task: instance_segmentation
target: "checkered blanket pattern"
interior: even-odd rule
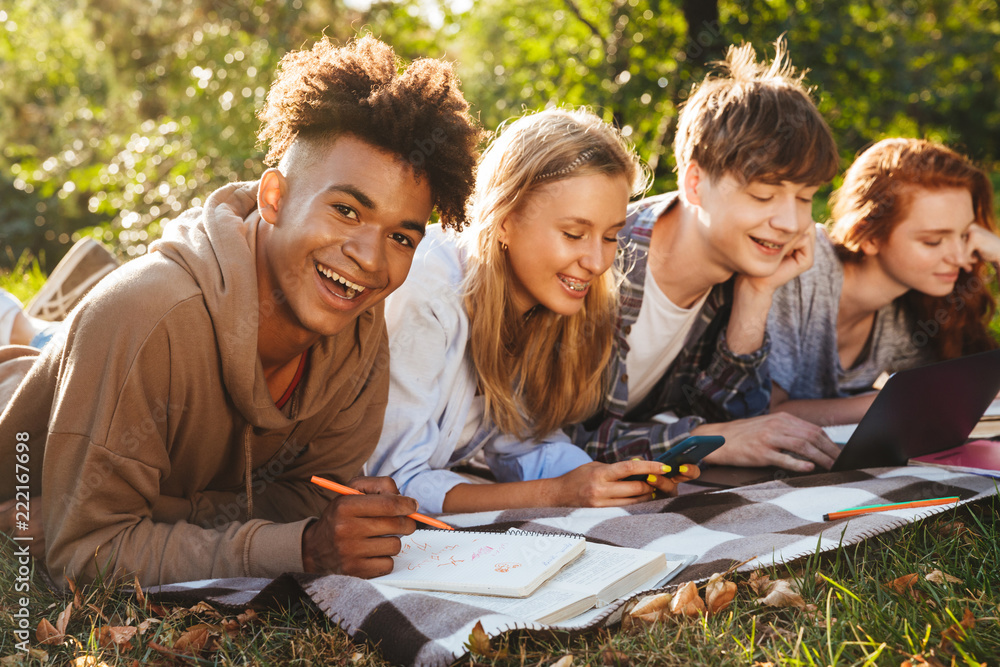
[[[698,558],[672,582],[699,581],[741,563],[740,571],[789,562],[802,556],[846,546],[928,516],[949,510],[952,505],[877,513],[831,522],[822,521],[822,514],[849,507],[959,495],[962,504],[997,493],[996,480],[933,468],[901,467],[825,474],[779,480],[731,490],[681,496],[620,509],[529,509],[446,516],[445,520],[457,527],[499,531],[515,528],[531,531],[583,534],[590,540],[615,545],[663,551],[671,556],[694,555]],[[233,610],[297,599],[303,592],[354,638],[375,643],[385,659],[394,664],[447,665],[466,654],[465,644],[476,621],[493,637],[513,629],[547,629],[544,625],[347,576],[314,576],[288,574],[274,580],[258,579],[213,580],[165,586],[152,593],[164,601],[189,602],[199,598]],[[604,615],[577,630],[596,628],[619,621],[624,599],[607,607]]]

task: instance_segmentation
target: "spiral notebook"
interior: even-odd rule
[[[564,566],[584,552],[586,542],[582,537],[533,533],[510,534],[504,533],[420,530],[402,538],[401,552],[394,558],[393,572],[371,581],[406,589],[514,597],[527,597]]]
[[[601,613],[603,608],[618,599],[661,586],[692,560],[668,560],[663,552],[642,550],[588,542],[583,554],[558,572],[527,598],[514,598],[453,593],[427,592],[428,595],[546,624],[564,624],[568,627],[585,624]]]

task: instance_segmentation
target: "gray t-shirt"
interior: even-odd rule
[[[854,365],[848,369],[842,368],[837,350],[837,318],[844,277],[843,268],[823,227],[818,224],[814,265],[807,271],[780,288],[775,295],[768,322],[772,345],[768,361],[772,380],[788,392],[790,399],[842,398],[871,390],[874,382],[884,372],[892,373],[929,362],[931,353],[925,336],[920,335],[905,312],[893,302],[876,313],[870,337]]]

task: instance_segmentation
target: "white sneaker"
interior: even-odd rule
[[[106,248],[91,237],[83,237],[76,243],[51,272],[43,287],[28,304],[25,310],[29,316],[48,321],[61,321],[94,285],[103,277],[118,267],[119,262]]]

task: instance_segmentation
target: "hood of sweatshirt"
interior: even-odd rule
[[[258,225],[263,224],[257,209],[257,181],[226,185],[211,194],[203,207],[190,209],[167,225],[161,239],[151,247],[183,267],[199,285],[212,321],[221,358],[224,382],[233,402],[249,424],[264,429],[284,428],[323,411],[337,410],[351,403],[362,389],[379,352],[384,349],[387,338],[382,303],[363,312],[351,327],[334,336],[320,338],[309,350],[308,369],[300,384],[300,400],[292,417],[287,417],[275,404],[266,383],[257,347],[259,310],[256,251]]]

